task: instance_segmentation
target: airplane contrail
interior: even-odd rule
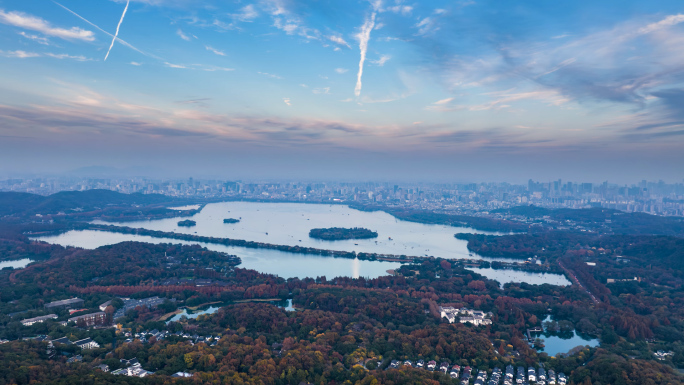
[[[159,57],[145,52],[139,49],[127,42],[120,38],[116,37],[112,34],[104,30],[98,26],[72,10],[61,4],[53,0],[53,4],[54,3],[67,11],[98,30],[107,35],[115,39],[125,46],[137,52],[146,56],[154,58],[158,60],[165,60]]]
[[[131,0],[127,0],[127,2],[124,10],[120,20],[117,26],[115,34],[108,51],[105,57],[104,61],[106,61],[113,46],[117,38],[120,28],[121,25],[123,21],[129,5],[130,1]]]
[[[375,26],[376,10],[374,10],[371,15],[364,23],[357,37],[359,41],[360,55],[359,68],[357,76],[357,81],[355,89],[355,94],[358,98],[360,96],[362,85],[362,78],[364,66],[364,63],[366,59],[366,55],[371,32]]]

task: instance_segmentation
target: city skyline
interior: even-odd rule
[[[545,182],[530,180],[525,184],[497,183],[418,183],[315,181],[275,181],[203,179],[199,178],[168,179],[109,177],[100,175],[91,177],[50,177],[0,180],[0,192],[30,193],[47,196],[61,192],[72,192],[94,190],[108,190],[126,194],[157,194],[186,199],[233,200],[351,204],[371,204],[388,207],[399,207],[422,210],[432,210],[471,215],[487,215],[492,211],[515,207],[534,206],[550,208],[579,209],[601,208],[626,212],[640,212],[665,216],[684,216],[684,183],[668,184],[661,180],[657,182],[643,180],[636,184],[622,185],[608,182],[594,183],[583,181],[556,180]]]
[[[643,179],[681,183],[684,174],[683,133],[684,58],[679,47],[684,43],[684,18],[681,5],[671,0],[652,4],[635,1],[511,4],[499,1],[419,2],[397,1],[316,2],[273,0],[231,2],[164,0],[86,2],[82,0],[25,2],[2,0],[0,4],[0,69],[5,75],[0,83],[0,176],[59,173],[90,166],[106,166],[153,176],[214,176],[222,178],[477,181],[578,180],[635,183]]]

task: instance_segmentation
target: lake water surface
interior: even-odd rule
[[[225,304],[221,305],[211,306],[193,311],[189,311],[186,307],[180,313],[176,314],[166,322],[167,324],[172,321],[178,321],[184,316],[190,319],[195,319],[204,314],[213,314],[217,312],[222,306],[225,306]],[[256,302],[265,303],[269,303],[283,309],[288,312],[296,311],[292,303],[292,299],[288,299],[280,301],[253,301]]]
[[[340,276],[375,278],[386,275],[388,269],[396,269],[402,265],[396,262],[368,261],[284,252],[276,250],[247,248],[185,241],[163,238],[89,230],[78,231],[74,230],[55,236],[43,236],[35,239],[64,246],[70,246],[93,249],[103,246],[129,241],[145,242],[155,244],[165,243],[191,245],[197,244],[210,250],[223,252],[240,257],[242,261],[240,267],[255,270],[263,273],[277,275],[286,279],[295,277],[299,278],[325,276],[329,279]]]
[[[178,244],[197,244],[210,250],[223,252],[240,257],[242,261],[240,267],[255,270],[263,273],[277,275],[286,279],[296,277],[303,278],[324,276],[329,279],[341,276],[375,278],[389,274],[387,270],[400,268],[401,264],[396,262],[372,261],[292,253],[266,249],[257,249],[184,241],[173,239],[91,230],[74,230],[59,235],[39,237],[35,239],[64,246],[70,246],[91,249],[127,241],[145,242],[155,244],[165,243]],[[561,274],[543,274],[520,271],[471,268],[470,269],[491,279],[495,279],[502,285],[509,282],[525,282],[533,284],[540,284],[547,283],[559,285],[567,285],[571,283]]]
[[[545,347],[541,350],[550,356],[554,356],[559,353],[567,353],[572,349],[578,346],[583,346],[587,345],[593,347],[599,346],[599,341],[596,339],[587,339],[580,336],[573,331],[573,336],[570,338],[563,338],[551,335],[547,336],[545,335],[541,337],[544,341]]]
[[[200,310],[192,312],[188,312],[188,309],[184,309],[179,313],[175,315],[166,322],[168,323],[174,321],[178,321],[184,316],[189,319],[195,319],[204,314],[213,314],[218,311],[221,307],[215,307],[211,306],[204,310]]]
[[[467,242],[455,238],[453,234],[478,232],[474,229],[416,223],[399,220],[384,212],[364,212],[340,205],[281,203],[225,202],[206,205],[201,212],[191,218],[198,224],[190,228],[177,226],[179,218],[131,222],[115,223],[120,226],[215,237],[237,239],[283,245],[296,245],[323,249],[417,256],[426,255],[451,259],[482,259],[479,255],[468,253]],[[284,252],[275,250],[246,248],[204,243],[198,244],[209,249],[235,255],[242,259],[242,267],[287,278],[324,276],[329,279],[340,276],[375,278],[387,274],[387,270],[399,268],[401,263],[338,258]],[[193,244],[198,243],[177,240],[90,230],[69,232],[55,236],[47,236],[36,238],[47,242],[90,249],[127,241],[134,241],[154,243]],[[548,283],[562,285],[570,284],[562,274],[537,274],[510,270],[472,269],[479,273],[503,284],[509,282]],[[310,229],[325,227],[365,227],[379,233],[378,238],[369,240],[324,241],[308,238]],[[225,218],[240,219],[238,224],[223,224]]]
[[[402,221],[384,212],[364,212],[340,205],[284,203],[229,202],[207,204],[201,212],[190,218],[198,224],[193,227],[178,226],[179,218],[117,223],[109,223],[129,227],[216,237],[238,239],[282,245],[301,246],[342,251],[349,251],[416,256],[432,256],[451,259],[458,258],[480,258],[476,255],[469,256],[467,242],[453,237],[457,233],[485,233],[473,229],[439,225],[433,225]],[[309,231],[314,228],[328,228],[331,227],[363,227],[378,232],[376,239],[328,241],[309,238]],[[240,223],[230,224],[223,224],[225,218],[239,219]],[[97,221],[93,223],[108,224]]]
[[[586,346],[595,347],[600,345],[598,339],[582,336],[578,334],[573,329],[571,337],[555,333],[551,333],[547,331],[543,333],[532,333],[532,337],[537,337],[543,339],[545,347],[539,350],[546,353],[550,356],[554,356],[560,353],[567,353],[574,348],[578,346]],[[551,320],[551,316],[547,316],[542,324]]]
[[[0,262],[0,270],[4,268],[11,267],[15,269],[21,269],[25,267],[30,263],[33,262],[31,259],[25,258],[25,259],[6,261]]]
[[[558,274],[546,274],[507,269],[494,269],[490,268],[486,269],[476,268],[467,268],[490,279],[497,280],[502,286],[506,283],[513,282],[523,282],[535,284],[548,284],[562,286],[568,286],[572,284],[564,275]]]

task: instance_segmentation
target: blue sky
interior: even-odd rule
[[[56,172],[84,166],[99,165],[246,178],[290,178],[520,180],[557,177],[603,180],[667,179],[681,181],[684,176],[684,7],[681,1],[489,1],[475,0],[415,2],[404,0],[344,1],[259,0],[255,1],[175,0],[85,0],[0,0],[0,172]],[[120,21],[119,35],[107,54]]]

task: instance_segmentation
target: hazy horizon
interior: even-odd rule
[[[324,175],[291,176],[277,175],[268,176],[249,174],[213,174],[204,172],[200,170],[190,170],[186,173],[176,170],[128,168],[121,168],[98,166],[90,166],[58,172],[40,172],[28,173],[22,172],[0,173],[0,181],[18,178],[23,179],[54,179],[58,180],[79,179],[143,179],[163,181],[168,180],[182,180],[190,178],[197,180],[212,180],[233,181],[249,183],[336,183],[423,184],[427,185],[434,184],[507,183],[514,185],[527,185],[530,180],[540,183],[557,182],[560,178],[563,182],[600,184],[605,182],[616,185],[637,185],[643,181],[651,183],[662,181],[668,184],[684,183],[684,180],[656,178],[627,179],[607,178],[589,178],[581,176],[574,178],[565,178],[558,176],[539,177],[535,176],[520,179],[503,177],[498,179],[494,179],[487,176],[468,178],[461,176],[445,176],[437,177],[393,176],[362,177],[346,176],[328,177]]]

